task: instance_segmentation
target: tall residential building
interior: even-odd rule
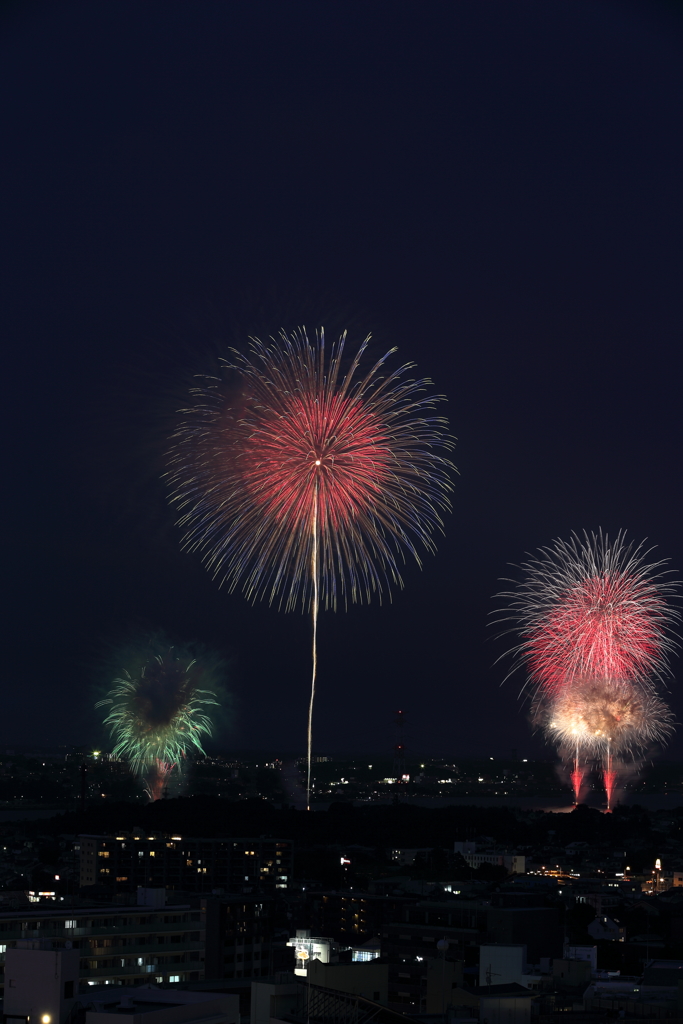
[[[80,861],[80,886],[105,885],[119,892],[134,891],[139,887],[163,888],[184,892],[209,892],[218,888],[230,893],[273,892],[287,889],[292,878],[293,846],[292,841],[275,838],[190,838],[177,835],[148,834],[133,832],[114,835],[81,835],[78,842]]]
[[[47,942],[54,951],[74,951],[77,956],[81,992],[100,985],[137,985],[147,982],[190,982],[213,978],[261,978],[281,968],[285,951],[284,940],[274,943],[273,928],[275,896],[240,895],[187,896],[182,902],[165,904],[166,893],[159,890],[140,890],[135,905],[105,904],[61,907],[53,903],[30,909],[24,907],[0,913],[0,985],[4,986],[5,955],[11,950]]]
[[[205,972],[205,926],[197,898],[193,903],[165,906],[128,905],[108,905],[58,908],[20,909],[0,912],[0,959],[4,987],[4,963],[7,951],[29,940],[51,940],[55,950],[74,950],[78,951],[81,986],[108,984],[137,984],[147,981],[185,981],[202,980]]]

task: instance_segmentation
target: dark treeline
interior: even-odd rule
[[[309,844],[351,844],[371,846],[386,845],[413,847],[450,846],[454,840],[485,836],[510,847],[561,847],[576,841],[630,845],[636,837],[640,845],[653,833],[653,826],[663,815],[669,823],[668,837],[683,835],[683,809],[651,813],[638,806],[619,807],[610,815],[582,805],[568,814],[505,808],[458,807],[426,808],[405,804],[360,807],[337,802],[324,811],[279,809],[262,800],[229,801],[199,795],[158,801],[144,805],[121,802],[87,808],[82,812],[70,812],[26,826],[45,834],[100,834],[139,827],[149,832],[176,832],[190,836],[278,836]]]

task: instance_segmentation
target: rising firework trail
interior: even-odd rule
[[[162,654],[143,654],[131,671],[125,670],[123,676],[114,680],[109,695],[95,706],[109,709],[104,721],[115,743],[113,753],[126,759],[134,773],[147,776],[146,790],[154,801],[162,796],[170,774],[188,753],[204,753],[201,740],[212,732],[210,708],[218,705],[215,692],[199,684],[203,679],[202,667],[195,659],[178,655],[173,648]]]
[[[247,356],[231,350],[231,358],[223,362],[221,377],[207,378],[192,392],[193,400],[174,434],[167,476],[184,531],[184,548],[200,553],[208,570],[231,591],[240,585],[249,599],[264,599],[289,611],[297,607],[311,611],[313,626],[312,656],[313,664],[307,735],[307,788],[309,807],[313,708],[317,671],[317,625],[319,610],[380,597],[402,583],[399,565],[407,549],[420,564],[420,549],[435,551],[433,532],[442,528],[441,512],[449,507],[451,463],[443,452],[452,448],[445,419],[433,413],[441,397],[426,393],[431,381],[408,379],[411,363],[386,372],[384,364],[395,348],[364,370],[360,368],[370,339],[366,339],[348,362],[344,359],[345,334],[327,350],[322,329],[312,342],[301,328],[265,342],[252,338]]]
[[[506,593],[508,608],[498,615],[499,621],[515,620],[521,641],[514,651],[516,665],[524,664],[532,693],[534,721],[558,747],[563,760],[574,762],[570,780],[578,803],[587,758],[600,758],[609,810],[622,758],[637,756],[652,745],[664,743],[673,731],[674,718],[656,688],[669,669],[668,658],[676,643],[671,629],[680,614],[671,601],[677,585],[668,579],[662,562],[647,564],[644,545],[627,544],[621,532],[612,545],[603,534],[559,540],[524,565],[528,575],[515,591]]]
[[[577,739],[575,746],[573,768],[570,776],[574,795],[574,803],[578,805],[580,797],[584,774],[581,764],[580,749],[580,745]]]

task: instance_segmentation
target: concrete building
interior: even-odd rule
[[[576,960],[587,961],[591,966],[592,971],[597,971],[597,947],[593,945],[589,946],[583,945],[572,945],[568,943],[564,945],[563,956],[565,960]]]
[[[482,945],[480,949],[479,970],[479,986],[489,986],[493,984],[499,984],[520,983],[520,979],[526,970],[527,950],[526,945]]]
[[[386,1006],[389,1000],[389,964],[378,959],[372,961],[351,963],[323,963],[316,959],[310,962],[308,969],[308,978],[311,984],[336,991],[359,996]]]
[[[300,983],[292,976],[288,977],[283,975],[281,980],[274,982],[268,981],[252,982],[251,995],[250,1024],[269,1024],[273,1021],[288,1017],[296,1010],[300,997]]]
[[[78,995],[79,981],[79,954],[77,950],[65,948],[54,949],[51,942],[37,940],[29,941],[23,940],[6,952],[5,973],[6,980],[3,1004],[4,1018],[7,1024],[23,1023],[30,1019],[48,1024],[62,1024],[70,1014]]]
[[[239,995],[207,993],[160,989],[156,984],[137,988],[125,995],[115,993],[110,989],[99,989],[89,992],[83,1004],[85,1011],[85,1024],[240,1024]]]
[[[445,903],[433,901],[421,901],[403,910],[402,919],[384,926],[381,932],[382,949],[391,955],[410,956],[433,956],[438,941],[444,937],[451,945],[451,954],[454,959],[462,958],[467,948],[488,943],[507,945],[527,945],[529,962],[538,963],[541,957],[552,957],[562,954],[563,932],[561,910],[556,906],[512,905],[493,905],[487,900],[459,898]]]
[[[310,929],[297,929],[296,936],[288,940],[286,945],[294,950],[295,961],[294,976],[307,977],[309,964],[314,961],[324,964],[338,962],[338,955],[339,947],[331,938],[312,936]]]
[[[617,918],[602,914],[587,925],[588,934],[593,938],[597,940],[603,940],[624,942],[626,938],[626,929]]]
[[[641,977],[615,977],[611,979],[594,979],[583,993],[584,1010],[592,1014],[646,1018],[653,1019],[674,1017],[680,1019],[683,1011],[683,986],[681,979],[683,972],[683,961],[652,960],[647,963]]]
[[[478,989],[479,1009],[479,1020],[488,1024],[529,1024],[531,1017],[531,1003],[535,997],[528,989],[513,983],[505,985],[491,985]]]
[[[243,979],[267,976],[290,968],[292,959],[283,939],[275,940],[275,897],[268,895],[212,895],[199,898],[205,945],[205,976],[212,979],[225,978]]]
[[[311,928],[314,934],[328,936],[345,945],[353,945],[378,936],[385,924],[400,919],[405,908],[417,904],[418,896],[407,896],[385,895],[345,890],[345,891],[310,892],[308,902]]]
[[[299,980],[293,984],[284,977],[281,983],[275,984],[269,982],[253,983],[252,990],[250,1024],[306,1024],[310,1021],[315,1021],[319,1024],[360,1024],[371,1021],[375,1024],[407,1024],[405,1015],[359,995],[330,989]]]
[[[80,860],[80,886],[105,885],[117,892],[134,891],[139,887],[163,888],[185,892],[209,892],[217,888],[232,893],[287,890],[292,878],[293,846],[292,841],[273,838],[189,838],[178,835],[144,834],[135,831],[114,836],[80,835],[77,843]]]
[[[204,978],[205,936],[199,900],[193,906],[188,903],[169,906],[115,905],[56,908],[54,904],[36,910],[23,908],[0,912],[0,950],[0,965],[3,985],[6,956],[24,940],[50,940],[56,950],[76,950],[80,960],[79,975],[84,984],[139,984],[145,981],[192,981]]]
[[[25,907],[0,912],[0,987],[4,982],[5,957],[28,941],[48,940],[56,950],[74,950],[79,960],[79,974],[83,989],[103,985],[137,985],[147,982],[179,983],[201,981],[206,977],[243,979],[270,975],[290,961],[283,940],[276,943],[273,937],[274,896],[238,895],[187,896],[187,902],[167,903],[164,890],[140,890],[135,905],[115,904],[69,907],[54,903],[29,909]]]
[[[526,945],[529,963],[538,963],[542,957],[554,957],[560,955],[563,945],[564,933],[562,910],[557,906],[518,906],[492,905],[487,912],[487,941],[505,945]]]
[[[523,875],[526,871],[526,856],[502,850],[494,850],[477,851],[475,843],[467,841],[456,841],[454,845],[454,853],[459,853],[470,867],[477,868],[484,864],[503,867],[511,874]]]
[[[462,956],[465,947],[478,945],[488,940],[488,905],[478,900],[460,900],[444,903],[433,901],[419,901],[405,907],[397,919],[384,925],[381,932],[382,950],[390,955],[404,957],[432,957],[436,955],[436,943],[444,937],[449,943],[454,954],[458,950],[458,958]]]

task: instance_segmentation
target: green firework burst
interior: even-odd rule
[[[107,697],[95,706],[110,708],[104,721],[115,743],[113,753],[128,760],[132,771],[142,775],[156,764],[175,766],[189,753],[205,754],[201,739],[212,734],[212,724],[208,709],[219,704],[213,690],[198,687],[202,672],[196,660],[175,656],[172,648],[166,654],[152,656],[132,674],[124,670],[124,677],[116,678]]]

